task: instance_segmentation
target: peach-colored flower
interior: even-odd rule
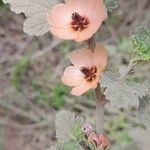
[[[105,149],[108,147],[109,143],[109,142],[107,137],[103,135],[100,135],[99,138],[100,142],[100,146],[101,146]]]
[[[79,96],[81,95],[90,89],[95,88],[96,88],[100,78],[101,73],[103,72],[106,67],[107,63],[107,53],[105,49],[102,45],[98,44],[97,44],[94,52],[93,54],[92,50],[85,48],[83,48],[79,50],[75,50],[71,53],[70,60],[74,66],[70,66],[65,69],[64,72],[63,76],[61,79],[63,83],[74,88],[72,90],[71,93],[74,95]]]
[[[97,148],[100,147],[104,149],[104,150],[108,147],[109,143],[108,138],[106,136],[102,135],[101,135],[98,137],[95,132],[91,132],[88,138],[88,141],[94,144],[96,148],[97,146]]]
[[[107,18],[107,11],[104,4],[103,0],[66,0],[66,4],[62,3],[59,4],[53,7],[53,8],[49,13],[48,11],[47,19],[50,25],[50,31],[56,36],[61,39],[73,39],[79,42],[82,41],[86,40],[93,36],[94,32],[95,34],[99,28],[104,20]]]
[[[88,140],[91,144],[92,142],[94,146],[95,144],[95,147],[99,147],[101,143],[101,142],[97,136],[95,132],[91,132],[88,138]]]

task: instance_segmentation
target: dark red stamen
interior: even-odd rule
[[[88,26],[89,22],[87,18],[85,17],[80,16],[79,14],[75,12],[75,13],[72,14],[72,18],[71,27],[74,31],[81,31],[85,30]]]
[[[97,70],[96,66],[94,66],[90,68],[84,67],[81,68],[81,72],[84,74],[85,78],[88,82],[91,82],[96,79],[96,76]]]

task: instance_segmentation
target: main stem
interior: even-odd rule
[[[103,135],[103,131],[104,117],[104,113],[105,109],[104,104],[105,106],[104,97],[101,91],[101,87],[100,84],[98,84],[96,90],[95,88],[96,100],[96,131],[97,135]]]
[[[105,107],[104,108],[106,101],[101,91],[101,87],[99,83],[98,84],[96,90],[95,88],[96,100],[96,131],[97,135],[102,135],[103,133],[104,115]],[[89,48],[91,49],[93,53],[94,53],[94,52],[96,45],[95,37],[94,36],[88,40],[87,41],[86,43],[88,47]]]

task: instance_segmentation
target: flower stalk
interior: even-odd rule
[[[100,83],[99,82],[95,90],[96,100],[96,134],[99,135],[103,135],[103,131],[104,117],[105,106],[106,100],[104,95],[102,94],[101,87]],[[86,44],[88,47],[89,48],[92,50],[93,53],[96,45],[95,36],[93,36],[93,37],[86,41]]]
[[[101,87],[100,84],[98,84],[96,90],[95,88],[96,100],[96,131],[97,135],[103,135],[103,131],[104,117],[104,113],[105,109],[104,105],[105,105],[104,97],[101,91]]]

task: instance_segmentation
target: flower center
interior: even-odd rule
[[[81,68],[81,72],[84,74],[84,78],[89,82],[93,82],[91,81],[95,80],[97,75],[96,76],[97,71],[97,67],[95,66],[90,67],[92,68],[82,67]]]
[[[85,30],[88,26],[89,22],[87,18],[85,17],[80,16],[79,14],[75,12],[75,13],[72,14],[72,18],[71,27],[74,31],[81,31]]]

